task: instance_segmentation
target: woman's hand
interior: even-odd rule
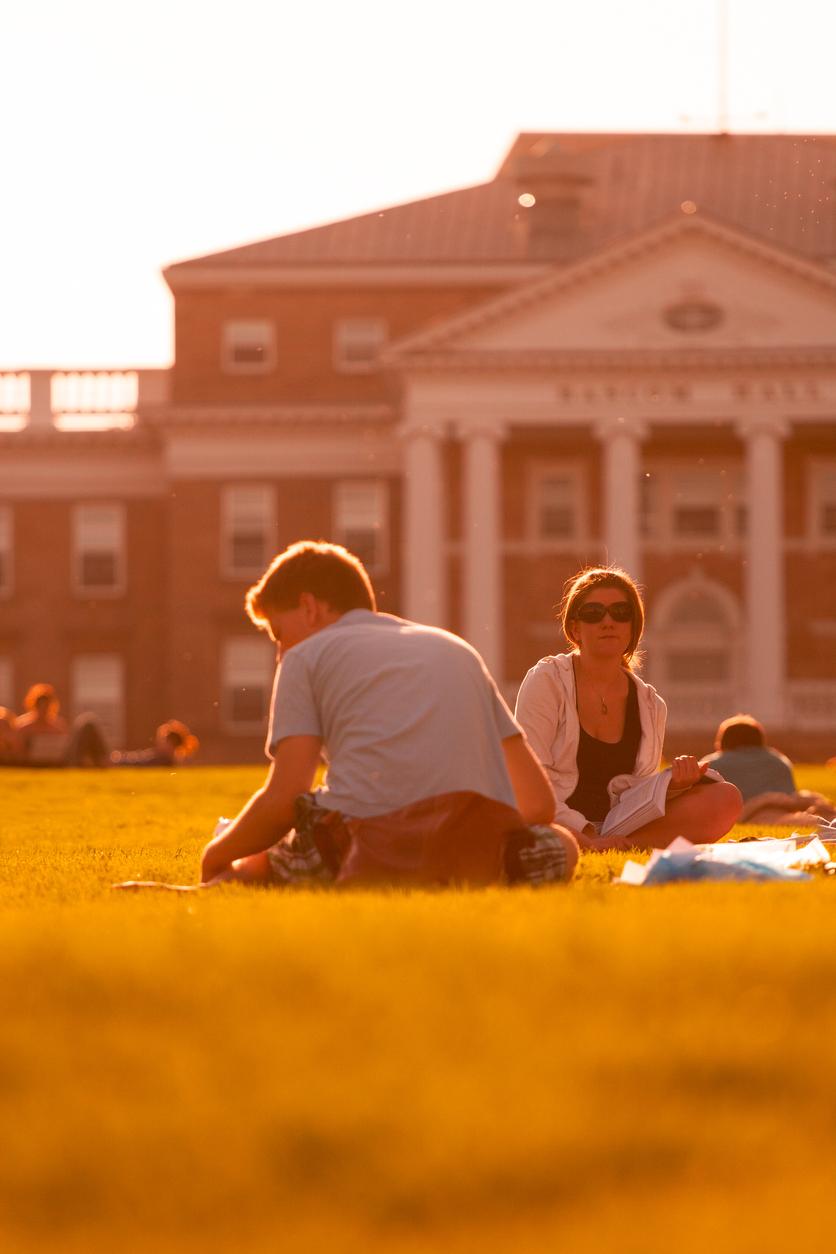
[[[671,781],[668,792],[675,792],[684,791],[698,783],[707,769],[707,765],[701,765],[694,755],[680,755],[674,758],[671,768]]]
[[[633,843],[629,837],[609,837],[599,835],[593,824],[587,823],[581,831],[573,833],[577,840],[579,847],[582,851],[593,852],[627,851],[635,847]]]

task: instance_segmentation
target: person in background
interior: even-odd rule
[[[127,767],[167,767],[181,765],[194,755],[199,747],[199,741],[189,730],[185,724],[177,720],[170,720],[163,723],[156,729],[154,746],[143,750],[123,751],[113,751],[110,756],[111,765]]]
[[[19,756],[18,738],[15,728],[15,715],[5,707],[0,706],[0,765],[14,765]]]
[[[624,571],[615,567],[586,567],[565,583],[559,618],[570,651],[541,659],[526,675],[518,693],[516,716],[551,783],[557,806],[554,820],[575,832],[581,848],[592,850],[665,847],[680,834],[695,844],[715,841],[727,833],[736,821],[742,803],[737,789],[727,782],[703,780],[704,769],[691,754],[674,758],[665,814],[622,838],[601,837],[600,827],[620,792],[659,770],[666,722],[666,705],[655,689],[634,674],[644,623],[644,608],[635,581]]]
[[[95,716],[89,713],[80,714],[74,721],[71,727],[60,713],[60,704],[55,687],[48,683],[36,683],[30,687],[24,699],[25,712],[15,722],[20,764],[28,766],[85,766],[100,767],[107,764],[108,752],[101,726]]]
[[[756,718],[746,714],[736,714],[720,723],[715,736],[715,752],[701,759],[701,763],[712,768],[737,787],[744,801],[739,822],[790,825],[813,825],[820,817],[830,821],[836,817],[836,808],[821,794],[797,788],[791,761],[776,749],[767,745],[765,728]]]

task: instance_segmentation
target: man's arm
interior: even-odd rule
[[[264,851],[284,836],[292,827],[295,797],[310,790],[320,758],[322,740],[315,736],[291,736],[279,741],[265,784],[250,799],[229,827],[206,846],[202,855],[201,882],[205,883],[224,871],[237,859]]]
[[[518,734],[502,741],[507,767],[515,795],[517,809],[527,824],[551,823],[555,812],[555,798],[545,772],[522,734]]]

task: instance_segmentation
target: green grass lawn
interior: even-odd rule
[[[264,775],[260,768],[195,768],[181,772],[0,772],[0,1247],[18,1254],[45,1250],[129,1252],[348,1251],[535,1251],[730,1254],[822,1250],[832,1245],[829,1199],[836,1138],[836,1075],[829,1055],[836,1032],[836,882],[680,885],[633,891],[608,884],[623,856],[586,855],[573,887],[535,892],[288,894],[230,887],[199,895],[121,895],[108,890],[120,878],[194,879],[199,851],[219,814],[232,814]],[[836,795],[836,770],[801,770],[801,784]]]

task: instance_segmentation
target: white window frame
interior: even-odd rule
[[[353,552],[357,551],[352,540],[352,532],[367,530],[374,536],[375,544],[374,561],[368,561],[358,552],[369,574],[377,577],[388,573],[390,561],[390,501],[389,482],[381,479],[358,479],[338,480],[333,486],[332,508],[333,512],[333,530],[337,541]],[[368,510],[360,504],[360,494],[365,491],[368,495]]]
[[[590,539],[588,497],[589,468],[585,462],[574,458],[552,460],[530,466],[527,478],[527,535],[530,544],[541,550],[557,552],[574,551],[588,544]],[[566,478],[571,485],[573,518],[572,533],[564,537],[545,535],[541,525],[541,511],[543,483],[558,476]]]
[[[71,707],[75,716],[90,711],[98,717],[102,724],[108,745],[112,748],[119,748],[124,744],[125,721],[125,664],[121,655],[114,653],[87,653],[75,655],[71,660],[70,675]]]
[[[276,666],[275,647],[266,635],[252,633],[248,635],[228,636],[222,642],[220,665],[220,689],[221,693],[220,718],[223,730],[233,735],[266,735],[274,675]],[[258,686],[263,692],[263,715],[256,719],[235,718],[234,693],[236,689],[245,689]]]
[[[746,544],[746,530],[741,531],[738,526],[739,510],[747,507],[745,472],[741,462],[731,460],[705,459],[701,466],[685,466],[680,462],[652,461],[645,465],[643,490],[648,497],[647,524],[642,530],[642,543],[645,548],[682,552],[699,552],[707,548],[736,552]],[[718,512],[718,527],[715,534],[683,535],[675,530],[674,519],[677,506],[683,501],[696,507],[716,508]]]
[[[13,711],[15,707],[14,680],[14,668],[12,658],[8,656],[0,655],[0,705]]]
[[[809,539],[817,548],[826,549],[836,548],[836,531],[827,531],[821,526],[822,512],[825,506],[830,506],[836,509],[836,459],[829,458],[818,461],[809,461],[807,478],[808,486],[807,498],[808,506],[807,531]]]
[[[221,364],[224,373],[238,375],[262,375],[272,372],[275,368],[277,360],[276,326],[271,320],[262,319],[258,320],[230,320],[222,323]],[[237,351],[248,348],[262,351],[262,357],[252,360],[237,360],[235,355]]]
[[[97,502],[78,503],[73,507],[72,520],[72,585],[75,595],[87,598],[112,598],[124,595],[126,584],[126,510],[123,503]],[[83,577],[84,555],[92,552],[110,553],[114,558],[114,582],[108,585],[85,584]],[[85,542],[84,531],[95,532],[98,527],[105,532],[111,529],[108,525],[101,526],[108,514],[112,522],[112,544],[105,538],[98,549],[94,543]],[[96,524],[93,516],[97,511],[101,516]]]
[[[388,338],[388,324],[385,319],[378,317],[348,317],[339,319],[334,325],[332,347],[333,362],[335,369],[341,373],[369,373],[378,369],[378,357]],[[368,346],[371,350],[367,355],[353,356],[351,351],[358,347]]]
[[[0,505],[0,598],[11,596],[14,588],[14,517],[11,505]]]
[[[227,484],[221,490],[220,565],[222,577],[234,579],[261,577],[275,553],[276,527],[276,491],[272,485],[263,483]],[[248,517],[259,520],[263,536],[263,554],[260,560],[250,565],[236,564],[235,559],[235,535],[245,530]]]

